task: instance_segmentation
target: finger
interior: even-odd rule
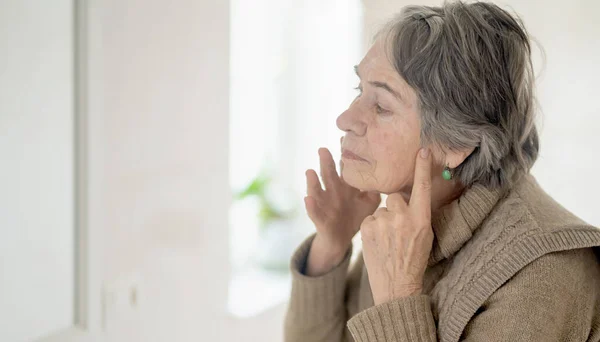
[[[371,215],[366,216],[363,220],[363,223],[367,222],[374,221],[376,220],[375,213],[374,213]]]
[[[319,151],[320,163],[320,167],[321,177],[323,181],[326,190],[330,190],[337,186],[339,181],[339,178],[336,170],[335,163],[331,154],[327,148],[320,148]]]
[[[372,215],[373,217],[378,218],[386,216],[389,212],[389,210],[385,207],[380,207],[375,210],[375,211]]]
[[[431,176],[431,154],[429,149],[421,149],[417,155],[415,167],[414,181],[409,206],[426,219],[430,219],[431,211],[431,189],[432,185]]]
[[[402,195],[398,192],[391,194],[387,196],[386,202],[386,206],[389,211],[399,212],[403,212],[407,208],[407,204]]]
[[[318,204],[315,198],[311,196],[305,196],[304,199],[306,210],[308,215],[312,222],[316,224],[318,222],[323,222],[324,216],[324,214]]]
[[[307,187],[307,195],[309,196],[316,197],[320,197],[323,191],[318,176],[314,170],[310,169],[306,171]]]
[[[366,217],[365,217],[361,223],[360,228],[361,235],[361,239],[365,238],[368,236],[370,237],[371,232],[372,228],[370,226],[375,223],[376,219],[374,215],[370,215]]]

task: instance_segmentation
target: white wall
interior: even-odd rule
[[[73,3],[67,0],[58,0],[51,2],[12,0],[0,2],[0,323],[0,341],[27,341],[70,326],[73,322],[74,294],[74,203],[73,172],[74,166],[73,125]]]
[[[251,321],[237,321],[227,315],[226,306],[229,276],[228,225],[227,214],[230,202],[228,174],[229,38],[229,9],[227,1],[114,1],[95,2],[91,22],[101,22],[102,34],[91,38],[90,72],[94,75],[91,83],[102,87],[92,90],[92,96],[102,93],[102,98],[90,106],[90,221],[95,247],[100,246],[102,295],[105,301],[103,324],[107,341],[231,341],[257,334],[266,339],[281,331],[278,326],[269,331]],[[127,303],[128,294],[134,287],[137,294],[137,304],[133,307]]]
[[[131,314],[119,307],[108,310],[105,322],[109,340],[181,341],[220,340],[228,277],[227,242],[227,211],[229,200],[227,171],[228,129],[228,2],[170,1],[103,1],[101,11],[103,32],[102,39],[102,91],[104,98],[102,112],[93,117],[96,126],[90,126],[94,144],[102,144],[101,174],[91,181],[101,182],[100,193],[90,194],[103,199],[98,205],[103,209],[102,224],[95,224],[102,232],[104,266],[103,283],[105,288],[121,290],[132,280],[137,287],[137,313]]]

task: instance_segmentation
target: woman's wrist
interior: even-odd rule
[[[344,259],[350,245],[344,246],[338,246],[328,243],[321,239],[318,233],[313,240],[309,253],[305,273],[306,275],[314,277],[324,275],[340,264]]]

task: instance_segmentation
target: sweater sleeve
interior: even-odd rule
[[[496,341],[535,342],[540,341],[600,341],[600,333],[598,329],[600,302],[600,266],[592,250],[588,248],[552,253],[542,256],[524,268],[494,293],[489,298],[469,322],[462,334],[461,341],[469,342]],[[437,341],[436,330],[428,296],[422,295],[403,298],[371,307],[357,314],[348,321],[348,327],[356,342],[388,342]]]
[[[346,279],[352,251],[352,246],[348,249],[343,260],[329,272],[321,276],[311,277],[304,274],[307,259],[315,233],[310,236],[297,248],[292,257],[290,266],[292,277],[292,286],[291,295],[284,321],[284,340],[287,342],[304,341],[317,342],[321,341],[340,342],[345,340],[347,313],[345,305]]]
[[[371,307],[353,316],[348,322],[348,328],[356,342],[428,342],[433,342],[437,341],[436,332],[436,327],[431,308],[430,301],[430,297],[426,295],[417,295],[398,299]]]

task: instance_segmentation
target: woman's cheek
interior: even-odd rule
[[[384,164],[393,163],[396,158],[396,154],[399,152],[397,151],[403,147],[394,142],[395,138],[394,133],[389,130],[381,130],[375,134],[372,143],[373,150],[376,159],[382,161]]]

